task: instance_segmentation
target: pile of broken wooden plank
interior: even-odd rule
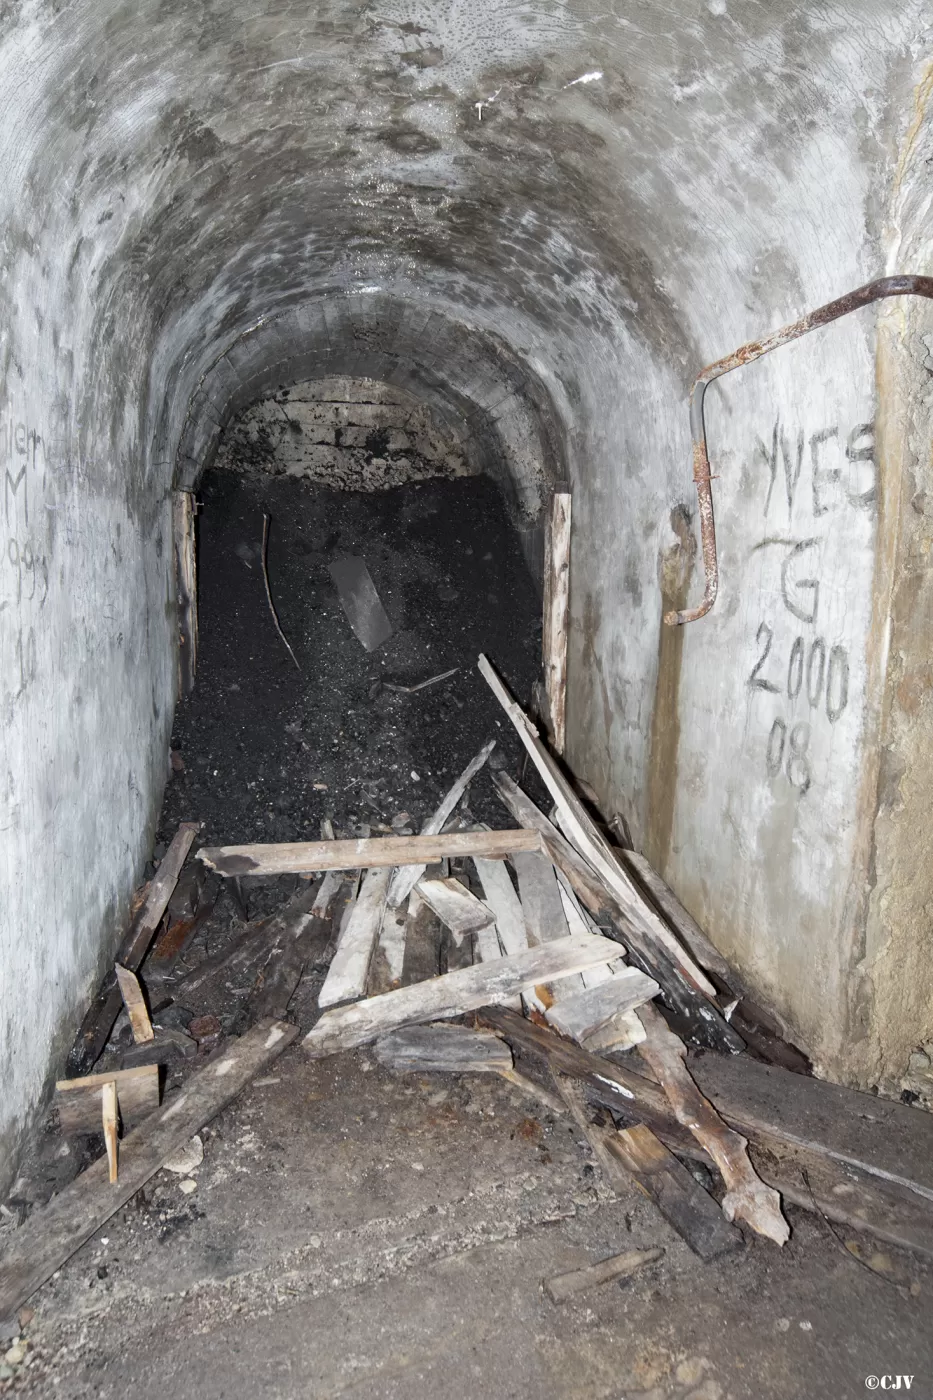
[[[613,844],[589,812],[564,770],[484,657],[480,670],[513,723],[554,805],[548,817],[504,771],[489,774],[514,824],[505,831],[479,826],[465,810],[464,799],[495,745],[484,746],[417,835],[200,849],[196,861],[215,885],[290,873],[302,886],[284,908],[171,986],[142,966],[197,830],[186,823],[166,854],[81,1032],[72,1061],[75,1077],[58,1088],[62,1131],[102,1125],[108,1152],[20,1228],[0,1266],[0,1318],[14,1310],[174,1153],[300,1033],[285,1017],[307,968],[327,969],[317,997],[319,1014],[303,1039],[305,1052],[323,1057],[372,1043],[379,1062],[397,1072],[493,1073],[578,1125],[611,1185],[635,1182],[699,1257],[710,1261],[742,1244],[741,1223],[781,1245],[790,1233],[780,1198],[933,1257],[933,1119],[916,1110],[829,1085],[751,1056],[737,1030],[746,994],[738,978],[644,859]],[[178,998],[216,973],[255,961],[257,946],[263,958],[248,990],[251,1028],[242,1035],[220,1035],[176,1094],[162,1104],[156,1063],[90,1074],[123,1005],[142,1061],[164,1058],[164,1034],[148,1015],[157,996]],[[600,1265],[600,1277],[620,1277],[658,1256],[652,1251]],[[722,1179],[721,1200],[705,1189],[685,1162],[701,1164]],[[582,1283],[569,1276],[550,1285],[551,1297],[570,1296]]]

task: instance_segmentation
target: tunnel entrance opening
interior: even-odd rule
[[[474,668],[480,650],[498,659],[525,700],[540,675],[540,598],[503,493],[458,433],[407,392],[369,380],[333,377],[275,390],[253,404],[229,424],[213,465],[198,484],[198,561],[199,642],[196,686],[177,708],[172,744],[173,770],[160,817],[160,838],[167,841],[181,818],[196,812],[206,841],[293,841],[317,837],[323,820],[345,833],[418,827],[483,743],[496,738],[504,760],[521,760],[496,703]],[[364,561],[393,630],[386,643],[368,652],[351,629],[329,566],[346,555]],[[476,817],[500,823],[500,805],[486,783],[473,808]],[[392,687],[410,687],[453,669],[448,679],[412,694]],[[267,580],[282,631],[295,656],[290,655],[276,629],[265,587]],[[262,548],[265,517],[269,522],[266,560]]]

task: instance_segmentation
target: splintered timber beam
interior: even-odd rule
[[[258,1023],[240,1039],[229,1042],[220,1056],[199,1070],[166,1106],[152,1114],[121,1142],[119,1181],[111,1186],[106,1156],[97,1160],[28,1220],[13,1236],[0,1261],[0,1319],[6,1319],[162,1167],[163,1163],[240,1093],[245,1086],[295,1039],[299,1028],[284,1022],[269,1020]]]
[[[751,1157],[758,1175],[790,1202],[854,1230],[933,1258],[933,1202],[926,1195],[913,1195],[900,1184],[827,1154],[831,1149],[811,1135],[807,1143],[781,1139],[771,1119],[768,1126],[730,1111],[729,1118],[751,1138]],[[542,1056],[550,1067],[585,1083],[588,1098],[630,1122],[648,1123],[659,1139],[680,1157],[714,1167],[714,1161],[689,1130],[677,1121],[668,1098],[657,1083],[621,1064],[606,1060],[502,1007],[486,1007],[480,1013],[480,1021],[492,1026],[528,1053]],[[816,1089],[838,1088],[782,1072],[783,1077]],[[892,1108],[902,1114],[916,1114],[914,1110],[872,1099],[879,1112]],[[704,1056],[728,1064],[755,1064],[746,1059]],[[620,1157],[632,1171],[631,1160]]]
[[[663,997],[695,1044],[734,1055],[745,1049],[745,1042],[725,1020],[715,1005],[692,985],[665,949],[650,939],[577,851],[506,773],[494,772],[492,781],[509,813],[522,826],[540,833],[544,849],[597,923],[619,930],[620,942],[628,952],[629,959],[661,984]]]
[[[451,787],[432,816],[422,826],[421,837],[427,837],[442,833],[445,825],[453,813],[470,783],[486,763],[495,745],[495,739],[486,743]],[[431,863],[432,858],[415,857],[395,871],[390,884],[387,903],[392,907],[399,905],[410,893],[415,884],[424,873],[426,865]],[[460,853],[446,850],[441,855],[452,855]]]
[[[638,1012],[647,1034],[638,1051],[656,1076],[669,1100],[678,1122],[687,1127],[716,1163],[728,1188],[721,1207],[727,1220],[742,1219],[757,1232],[783,1246],[789,1236],[789,1227],[782,1213],[779,1194],[758,1176],[748,1155],[747,1139],[727,1126],[711,1103],[703,1096],[686,1067],[684,1044],[669,1029],[657,1009],[647,1003]]]
[[[603,882],[634,925],[639,928],[650,944],[663,948],[697,990],[710,999],[715,998],[716,989],[652,908],[648,905],[579,799],[556,761],[541,741],[536,728],[513,698],[497,673],[484,655],[479,655],[478,668],[511,721],[560,812],[561,823],[574,844]]]
[[[644,1124],[622,1133],[593,1121],[580,1082],[555,1070],[554,1075],[564,1103],[587,1140],[608,1184],[615,1190],[624,1194],[632,1180],[652,1199],[662,1215],[697,1255],[707,1261],[742,1245],[742,1234],[724,1219],[718,1203]]]
[[[246,875],[265,876],[292,873],[302,874],[330,870],[350,870],[384,866],[425,865],[437,862],[446,856],[451,858],[481,856],[501,859],[514,852],[540,850],[540,835],[534,831],[520,829],[396,837],[202,848],[196,856],[208,866],[227,878]]]
[[[540,983],[567,976],[614,957],[617,945],[596,935],[578,938],[569,937],[525,951],[513,957],[502,958],[463,969],[326,1012],[303,1040],[304,1048],[313,1055],[322,1056],[358,1047],[393,1029],[432,1020],[453,1017],[483,1006],[505,1002]]]
[[[148,887],[145,898],[117,952],[116,961],[133,973],[139,969],[165,912],[192,844],[200,828],[200,822],[182,822]],[[86,1074],[98,1059],[109,1037],[123,1002],[122,995],[115,974],[111,973],[105,980],[85,1016],[67,1063],[68,1072],[75,1076]]]
[[[130,1022],[134,1042],[138,1044],[154,1040],[154,1033],[145,999],[136,974],[117,962],[114,969],[120,991]]]

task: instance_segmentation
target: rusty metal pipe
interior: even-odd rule
[[[712,381],[733,370],[749,364],[783,345],[871,303],[894,296],[915,295],[933,299],[933,278],[913,275],[897,275],[874,280],[811,312],[799,320],[776,331],[761,340],[750,342],[702,370],[694,382],[690,396],[690,421],[693,444],[693,476],[697,491],[705,578],[704,600],[694,608],[666,613],[663,621],[668,625],[682,625],[699,619],[709,612],[716,600],[719,584],[719,575],[710,469],[704,417],[705,390]]]

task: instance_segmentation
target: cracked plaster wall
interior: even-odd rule
[[[749,0],[490,3],[281,4],[8,0],[0,40],[0,416],[5,472],[0,639],[3,810],[0,861],[0,1055],[7,1074],[0,1114],[0,1178],[118,933],[145,857],[164,778],[174,687],[170,489],[195,477],[227,416],[273,383],[335,373],[387,378],[465,423],[533,521],[549,480],[568,478],[575,492],[569,756],[609,809],[620,809],[683,897],[827,1069],[858,1079],[893,1073],[929,1009],[924,989],[884,1045],[882,1014],[896,1000],[902,966],[875,950],[871,979],[859,973],[878,862],[910,859],[894,804],[885,808],[896,852],[873,840],[881,725],[889,726],[886,599],[895,597],[898,562],[877,463],[896,457],[887,429],[905,387],[895,374],[879,382],[875,356],[911,354],[896,327],[876,352],[873,314],[863,313],[736,375],[709,395],[725,586],[715,614],[674,641],[661,634],[662,587],[696,592],[685,390],[698,365],[884,270],[929,271],[922,239],[897,239],[899,160],[923,131],[929,12],[916,0],[752,4]],[[897,629],[909,636],[922,593],[897,593]],[[902,912],[911,938],[921,916],[913,902]],[[911,760],[929,756],[924,728]],[[910,971],[929,988],[929,962]],[[835,700],[825,701],[831,652]]]

